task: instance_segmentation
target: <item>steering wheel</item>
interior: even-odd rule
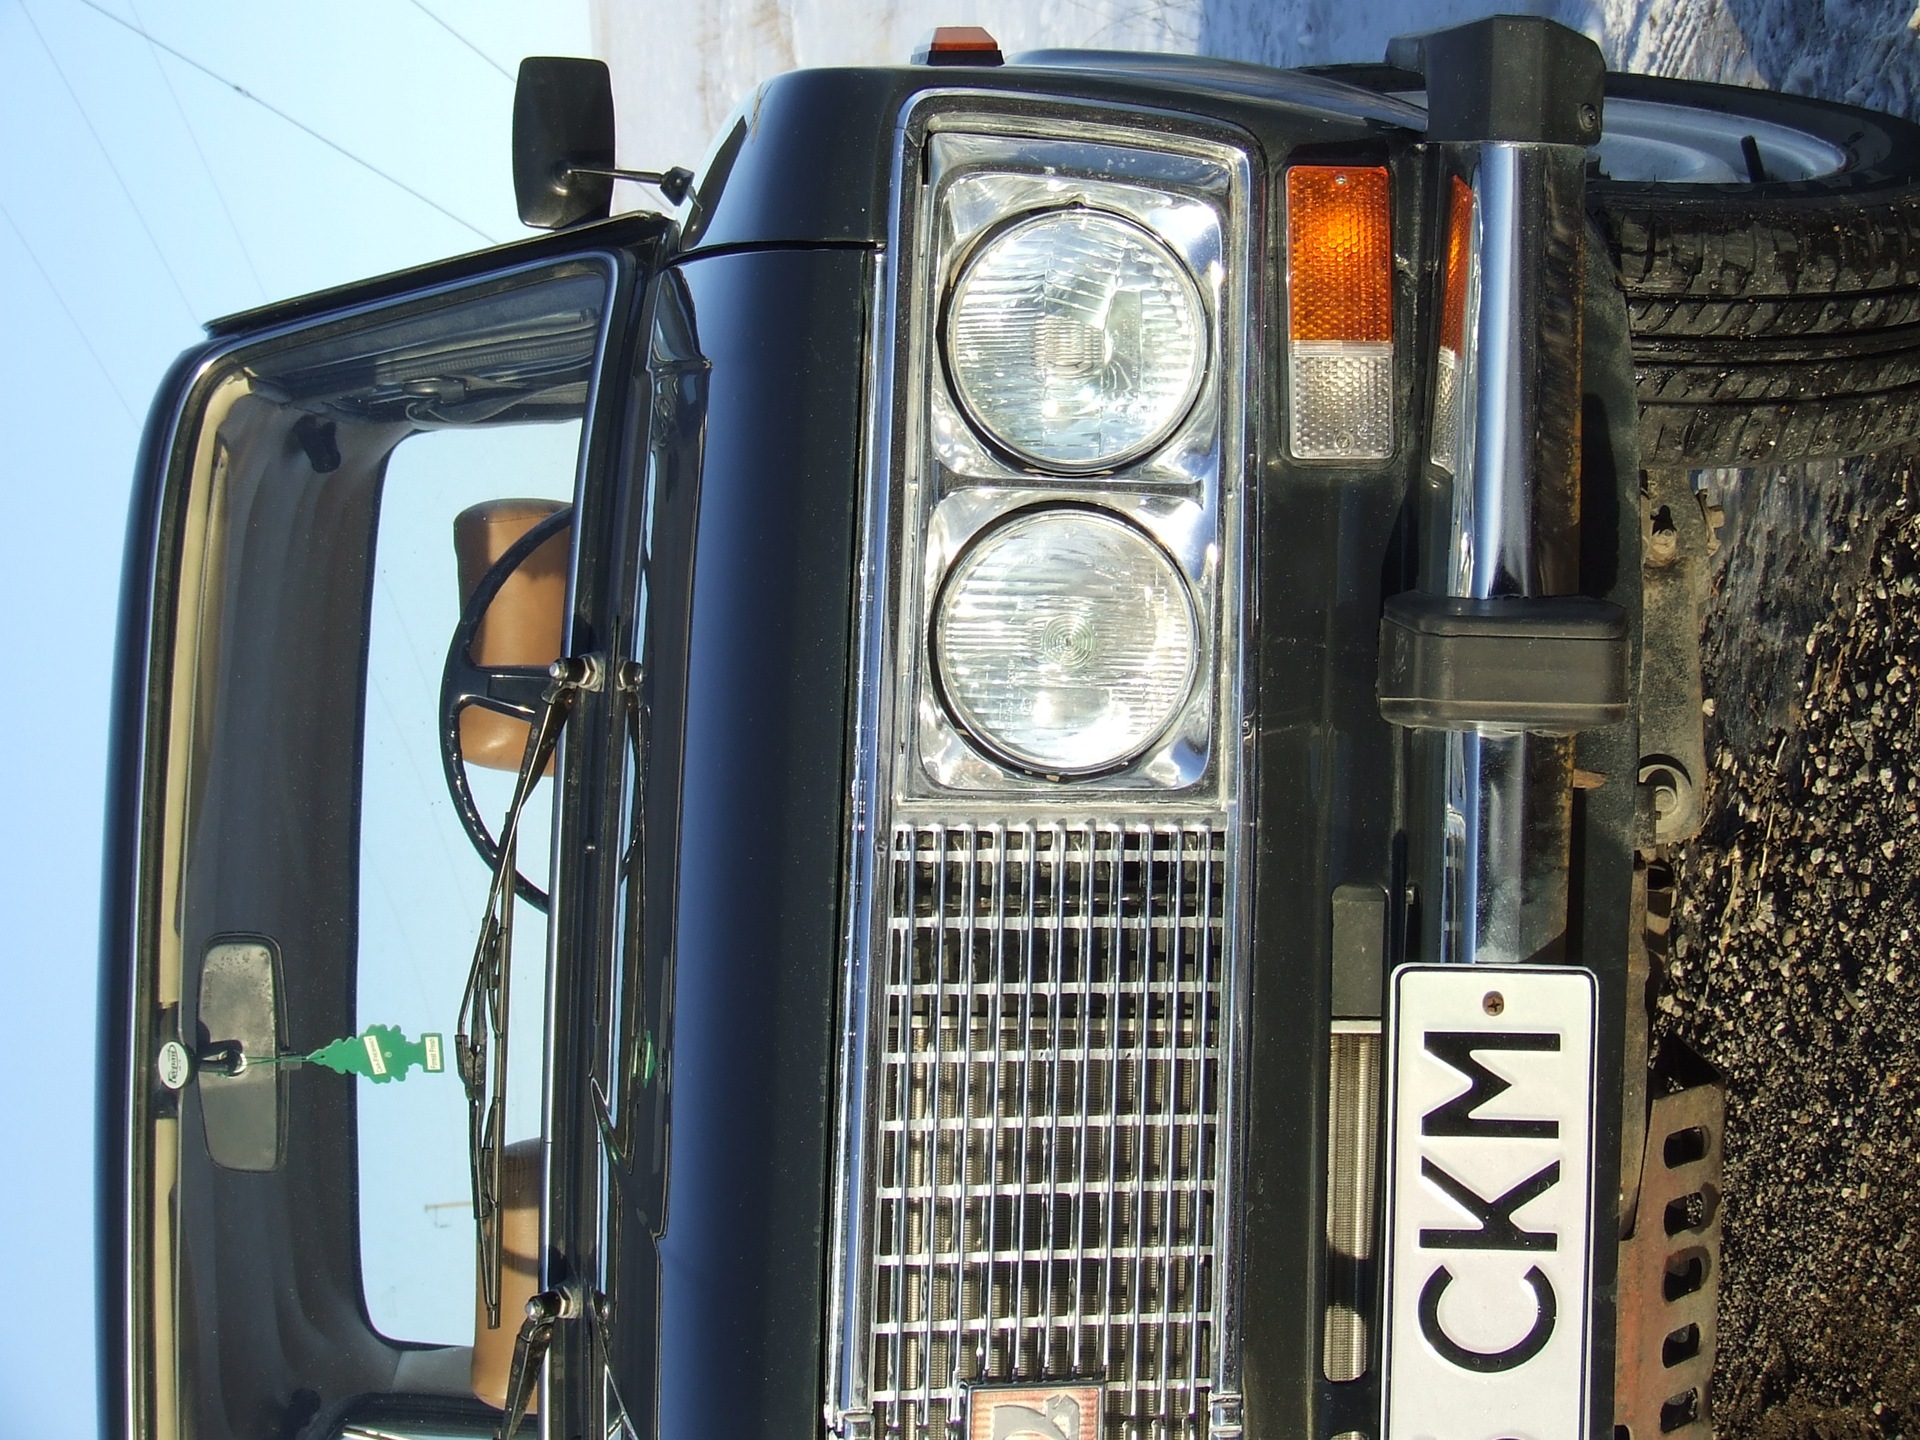
[[[472,646],[486,612],[508,578],[541,546],[570,525],[573,511],[569,504],[539,521],[522,535],[487,570],[467,600],[451,640],[443,670],[439,706],[441,755],[447,786],[466,834],[491,871],[499,864],[500,847],[479,812],[467,776],[461,745],[460,726],[462,712],[473,706],[534,724],[550,677],[547,666],[485,666],[472,659]],[[545,912],[549,896],[516,870],[516,892],[529,904]]]

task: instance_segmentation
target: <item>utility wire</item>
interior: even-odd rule
[[[106,146],[104,141],[46,39],[25,0],[18,0],[18,7],[30,26],[86,126],[110,171],[114,176],[162,266],[168,275],[185,309],[189,321],[197,321],[198,314],[138,203]]]
[[[137,416],[109,370],[51,276],[4,203],[0,201],[0,218],[4,218],[59,306],[130,419],[138,423]]]
[[[366,170],[406,193],[491,244],[501,243],[497,238],[436,201],[257,95],[154,36],[141,27],[106,9],[94,0],[76,0],[81,4],[144,39],[170,55],[257,105]]]
[[[503,77],[511,82],[513,78],[505,68],[442,17],[420,0],[409,0],[415,7],[439,25],[464,46]]]
[[[153,42],[148,40],[147,51],[164,83],[217,198],[230,229],[253,277],[262,300],[270,298],[258,268],[234,216],[219,180],[206,155],[190,119]],[[144,27],[144,21],[134,0],[127,0],[136,21]]]

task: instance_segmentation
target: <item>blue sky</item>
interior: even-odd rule
[[[0,1207],[18,1259],[4,1273],[16,1297],[30,1285],[34,1302],[0,1308],[0,1362],[9,1434],[63,1436],[94,1432],[92,1125],[100,839],[112,629],[134,452],[150,395],[173,357],[196,340],[200,322],[236,309],[525,235],[514,214],[508,166],[513,67],[524,53],[589,54],[586,0],[276,0],[0,0],[0,472],[12,544],[0,577],[17,693],[4,708],[12,820],[0,842],[0,894],[10,921],[0,963],[16,1005],[15,1094],[0,1124],[11,1166]]]

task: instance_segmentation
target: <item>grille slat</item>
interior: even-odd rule
[[[1217,1180],[1224,840],[1210,825],[953,825],[894,828],[886,954],[879,998],[881,1092],[869,1202],[875,1217],[871,1277],[869,1397],[878,1433],[956,1437],[964,1419],[964,1387],[972,1382],[1104,1381],[1106,1435],[1201,1433],[1212,1366],[1212,1229]]]

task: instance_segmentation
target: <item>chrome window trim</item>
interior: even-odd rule
[[[1012,96],[1003,92],[947,90],[913,96],[896,122],[887,238],[876,263],[868,351],[868,406],[855,608],[855,681],[848,803],[849,854],[832,1196],[823,1420],[832,1435],[867,1437],[874,1432],[868,1395],[872,1244],[861,1187],[879,1087],[870,1071],[879,998],[873,976],[885,957],[891,834],[895,823],[976,822],[1040,826],[1089,823],[1211,824],[1226,834],[1222,1045],[1232,1058],[1221,1066],[1219,1193],[1214,1219],[1213,1371],[1208,1429],[1220,1437],[1240,1433],[1240,1195],[1249,978],[1253,677],[1249,651],[1254,574],[1252,484],[1264,362],[1254,337],[1266,287],[1265,164],[1254,138],[1225,124],[1139,107]],[[1218,573],[1207,630],[1214,686],[1212,753],[1204,776],[1175,787],[1125,790],[1090,782],[1019,782],[991,792],[903,791],[913,721],[892,678],[905,624],[925,605],[921,558],[907,552],[904,513],[920,454],[932,451],[912,401],[930,391],[927,369],[939,367],[935,317],[923,312],[931,210],[914,182],[930,135],[952,133],[1095,145],[1213,161],[1227,172],[1221,251],[1230,281],[1208,315],[1217,336],[1205,391],[1219,395],[1214,474],[1168,485],[1136,484],[1134,497],[1190,495],[1211,480]],[[985,507],[994,513],[1041,501],[1113,499],[1112,477],[1023,474],[1002,465],[1009,502]],[[1175,434],[1193,425],[1198,401]]]

